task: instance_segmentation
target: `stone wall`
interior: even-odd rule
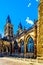
[[[40,4],[38,10],[38,17],[37,30],[37,56],[39,57],[43,57],[43,0],[40,0]]]

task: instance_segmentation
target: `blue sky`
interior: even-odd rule
[[[10,16],[12,24],[14,25],[14,32],[15,34],[18,28],[18,25],[20,22],[21,21],[23,28],[25,26],[27,29],[33,25],[34,19],[37,20],[38,18],[38,6],[39,0],[0,0],[0,32],[3,36],[4,32],[4,26],[6,23],[6,19],[8,15]]]

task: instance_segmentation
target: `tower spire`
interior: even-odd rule
[[[21,21],[18,26],[19,29],[22,29],[22,26]]]
[[[8,24],[9,22],[11,24],[10,16],[8,15],[6,20]]]
[[[23,30],[22,31],[22,26],[21,21],[18,26],[18,29],[17,34],[21,34]]]

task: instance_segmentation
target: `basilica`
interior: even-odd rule
[[[8,53],[8,55],[11,54],[19,54],[17,55],[22,56],[30,58],[38,58],[43,57],[43,20],[42,22],[43,18],[43,1],[41,0],[40,1],[40,3],[38,7],[38,20],[34,20],[34,24],[31,28],[27,29],[26,28],[22,29],[22,25],[20,21],[20,25],[19,23],[18,28],[16,35],[14,35],[13,29],[13,25],[12,24],[9,16],[7,17],[5,26],[4,27],[4,37],[0,39],[0,53],[3,53],[1,54],[6,53],[6,57]]]

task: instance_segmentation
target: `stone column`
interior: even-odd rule
[[[36,59],[37,55],[37,23],[35,23],[34,34],[35,32],[34,43],[34,56]]]
[[[26,56],[26,42],[27,44],[25,37],[24,38],[24,56]]]

